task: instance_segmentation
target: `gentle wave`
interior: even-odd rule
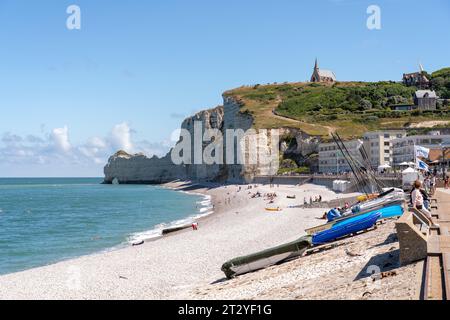
[[[199,213],[186,217],[188,218],[178,220],[168,223],[164,223],[157,225],[150,230],[142,232],[134,233],[129,236],[127,243],[129,244],[156,239],[162,237],[163,230],[170,228],[175,228],[185,226],[193,223],[201,218],[205,217],[214,213],[213,209],[212,200],[211,196],[198,193],[180,191],[192,195],[200,195],[204,197],[203,201],[196,202],[202,205],[202,208],[199,208]]]
[[[100,185],[101,181],[89,179],[85,180],[75,179],[14,179],[4,180],[0,179],[0,243],[9,244],[1,248],[0,261],[0,274],[6,274],[43,266],[67,259],[125,248],[137,239],[149,239],[160,236],[164,228],[189,223],[209,213],[203,208],[210,207],[210,197],[189,195],[155,186],[149,189],[144,185],[134,185],[120,186]],[[166,224],[160,223],[174,221]]]

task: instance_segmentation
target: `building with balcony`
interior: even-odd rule
[[[398,139],[393,139],[393,156],[394,166],[397,166],[405,162],[415,162],[415,151],[414,149],[416,145],[428,148],[434,152],[438,152],[432,150],[442,150],[442,148],[446,148],[450,147],[450,135],[441,135],[440,132],[431,132],[427,135],[418,135],[405,137]]]
[[[327,143],[321,143],[319,146],[319,172],[324,173],[334,173],[332,174],[349,172],[352,170],[349,166],[342,153],[334,142]],[[362,163],[362,157],[360,153],[360,149],[363,144],[363,140],[352,140],[344,142],[344,144],[350,154],[356,159]]]
[[[372,168],[376,170],[380,166],[384,165],[388,165],[392,166],[394,162],[393,155],[393,140],[406,137],[406,130],[389,130],[387,131],[383,131],[367,132],[363,137],[364,147],[369,157]]]

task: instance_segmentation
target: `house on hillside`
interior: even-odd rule
[[[421,110],[436,110],[436,108],[438,97],[435,91],[429,90],[419,90],[415,92],[414,98],[414,102],[418,109]]]
[[[336,76],[333,71],[319,68],[317,59],[316,59],[313,73],[311,77],[311,82],[315,82],[330,83],[336,82]]]
[[[403,84],[407,86],[415,86],[421,89],[428,89],[430,86],[430,79],[428,79],[422,65],[419,66],[420,70],[420,71],[412,73],[409,73],[403,74]]]

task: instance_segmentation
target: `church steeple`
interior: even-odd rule
[[[319,82],[332,83],[336,81],[336,77],[334,73],[332,71],[323,69],[319,69],[318,61],[317,57],[315,60],[315,64],[313,73],[310,81],[313,82]]]

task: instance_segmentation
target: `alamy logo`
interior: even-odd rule
[[[375,5],[370,5],[367,9],[367,14],[369,14],[369,16],[367,19],[367,28],[370,30],[381,30],[381,9],[379,6]]]
[[[67,8],[66,13],[70,15],[69,16],[66,21],[66,25],[67,29],[72,30],[80,30],[81,28],[81,10],[79,6],[75,5],[71,5]]]
[[[200,121],[194,121],[193,130],[182,129],[179,131],[180,135],[180,139],[171,152],[171,156],[172,162],[176,165],[189,165],[193,164],[198,165],[202,164],[211,165],[217,164],[238,165],[270,165],[276,168],[279,160],[279,133],[277,129],[267,130],[261,130],[257,131],[252,129],[245,131],[241,129],[229,129],[225,130],[225,135],[219,129],[209,129],[203,130],[203,123]]]

